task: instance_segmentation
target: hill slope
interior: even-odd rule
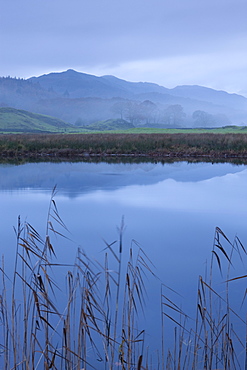
[[[40,133],[45,132],[63,132],[71,130],[74,127],[56,118],[51,117],[43,115],[37,114],[22,110],[18,110],[13,108],[0,108],[0,132],[23,132],[27,133],[38,132]]]
[[[99,121],[87,126],[83,126],[87,129],[90,130],[104,131],[119,130],[127,130],[135,128],[136,127],[132,124],[124,120],[120,119],[114,119],[116,120],[111,120]]]

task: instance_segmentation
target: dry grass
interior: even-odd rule
[[[243,157],[247,156],[247,134],[231,134],[195,133],[157,134],[72,134],[68,135],[56,134],[34,134],[0,135],[0,156],[3,157],[37,157],[42,156],[70,158],[84,156],[128,156],[170,157],[237,157]]]
[[[172,351],[168,351],[167,362],[165,365],[164,348],[163,349],[163,364],[162,369],[226,369],[230,370],[235,369],[242,369],[246,368],[246,321],[245,314],[241,308],[241,299],[243,304],[245,300],[246,293],[244,289],[239,297],[238,305],[236,305],[236,297],[232,300],[231,288],[236,289],[236,287],[230,286],[231,282],[237,280],[245,278],[245,276],[229,279],[231,269],[233,269],[233,260],[238,259],[241,261],[243,257],[246,257],[246,250],[237,236],[232,243],[226,236],[221,229],[217,227],[215,231],[214,241],[210,266],[205,278],[199,277],[195,320],[190,318],[170,299],[164,294],[165,288],[163,287],[161,295],[162,299],[162,315],[163,335],[165,335],[165,324],[166,320],[173,322],[175,327],[174,342],[174,347]],[[233,306],[237,306],[237,310],[233,309]],[[165,341],[162,337],[163,346]]]
[[[103,265],[88,258],[82,250],[78,249],[74,265],[67,267],[65,287],[60,280],[59,287],[54,280],[54,274],[56,270],[65,267],[54,260],[55,254],[52,237],[57,235],[64,237],[55,225],[66,229],[59,215],[54,197],[56,192],[54,188],[48,213],[46,235],[44,239],[28,222],[22,225],[19,218],[16,232],[17,242],[15,265],[12,280],[6,277],[3,259],[1,271],[2,275],[2,287],[0,305],[1,332],[0,337],[1,354],[0,361],[2,369],[84,369],[101,368],[114,369],[117,362],[122,369],[143,369],[142,364],[144,357],[144,330],[139,331],[137,315],[144,308],[144,298],[143,294],[144,286],[142,271],[149,269],[149,263],[141,248],[134,243],[130,248],[128,261],[124,272],[122,264],[123,244],[122,246],[123,222],[119,230],[119,240],[111,244],[106,243],[105,254],[105,260]],[[109,267],[109,259],[113,261],[113,266]],[[66,298],[58,301],[58,297],[65,296]]]

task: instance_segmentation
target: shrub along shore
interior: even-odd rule
[[[26,157],[35,158],[45,157],[58,158],[103,157],[124,157],[128,156],[137,157],[164,158],[171,157],[184,158],[188,157],[193,158],[205,157],[214,158],[247,158],[247,134],[184,133],[162,134],[147,134],[143,133],[139,134],[96,133],[94,134],[8,134],[0,135],[0,158]]]

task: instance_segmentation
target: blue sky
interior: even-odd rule
[[[31,77],[54,71],[63,71],[71,68],[78,71],[98,75],[111,74],[130,81],[145,81],[154,82],[170,88],[184,84],[196,84],[230,92],[247,93],[247,4],[245,0],[118,0],[0,0],[1,11],[0,16],[0,76]]]

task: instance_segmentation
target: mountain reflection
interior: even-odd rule
[[[48,163],[30,163],[16,166],[14,165],[0,165],[0,190],[11,190],[28,189],[51,190],[56,184],[60,194],[65,194],[68,196],[76,196],[83,193],[87,193],[96,190],[112,190],[131,185],[149,185],[158,183],[165,180],[170,179],[181,182],[196,182],[212,178],[216,176],[223,176],[230,173],[237,173],[243,170],[243,165],[236,166],[226,163],[220,165],[208,163],[195,163],[180,162],[169,164],[153,163],[123,164],[125,163],[111,164],[102,162],[100,163],[85,163],[81,162],[73,163]]]

